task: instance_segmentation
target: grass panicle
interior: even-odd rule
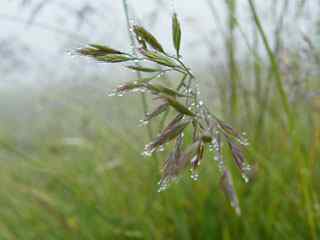
[[[155,99],[160,99],[163,103],[150,114],[145,114],[143,123],[147,124],[155,117],[161,114],[170,107],[177,115],[162,131],[151,143],[146,145],[143,153],[147,156],[151,155],[158,150],[162,150],[168,143],[174,144],[174,149],[165,163],[163,170],[163,175],[160,181],[160,191],[166,189],[169,185],[185,168],[190,167],[192,173],[191,177],[196,180],[199,176],[196,172],[206,148],[215,148],[217,155],[222,153],[222,149],[221,139],[216,139],[217,133],[228,143],[234,159],[246,181],[248,181],[247,173],[250,169],[249,165],[245,162],[245,158],[241,146],[246,146],[247,142],[242,135],[211,113],[208,108],[201,99],[201,94],[198,89],[197,82],[189,67],[183,62],[180,55],[181,33],[181,29],[179,21],[176,14],[173,14],[172,21],[172,26],[173,46],[176,52],[176,56],[171,55],[165,51],[154,35],[141,26],[133,25],[133,31],[140,46],[137,52],[141,55],[134,55],[100,45],[92,44],[89,46],[98,46],[93,49],[89,48],[83,48],[78,51],[81,55],[110,63],[134,61],[140,65],[130,65],[126,67],[131,70],[141,72],[157,73],[154,76],[146,79],[141,79],[121,85],[112,92],[120,95],[134,91],[146,93],[153,95]],[[164,86],[160,82],[158,78],[164,72],[174,72],[183,76],[176,89]],[[239,206],[234,195],[229,193],[233,188],[230,179],[230,173],[225,169],[221,177],[223,182],[222,186],[225,187],[233,207],[235,207],[237,213],[240,213]],[[184,140],[184,136],[189,130],[189,125],[192,129],[193,135],[193,142],[188,145]],[[153,62],[158,67],[150,68],[143,65],[145,61]],[[160,66],[165,66],[166,70],[161,70]],[[222,162],[222,157],[217,157],[218,160]],[[224,165],[224,163],[220,162],[219,165]],[[150,46],[152,50],[147,49]]]

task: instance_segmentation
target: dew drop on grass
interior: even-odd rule
[[[139,122],[140,124],[138,125],[142,127],[148,125],[149,123],[149,121],[142,119],[143,120],[139,120]]]
[[[135,55],[136,55],[136,46],[134,38],[134,30],[133,26],[136,25],[136,21],[134,19],[130,19],[129,22],[129,31],[131,40],[130,43],[131,52]]]
[[[168,189],[170,181],[170,179],[166,178],[164,179],[162,179],[158,182],[159,186],[158,191],[159,193],[164,191]]]
[[[199,178],[199,174],[193,169],[191,169],[191,175],[190,176],[192,180],[197,181]]]
[[[218,164],[218,168],[221,173],[225,170],[225,166],[223,160],[220,160]]]
[[[222,172],[220,173],[224,172],[225,167],[224,162],[221,156],[221,154],[220,156],[218,152],[217,155],[214,156],[214,159],[217,163],[218,164],[218,168],[219,172]]]
[[[242,177],[246,184],[247,183],[249,182],[249,179],[246,174],[241,174]]]
[[[146,157],[150,157],[152,155],[152,151],[145,150],[142,154],[142,156]]]
[[[241,175],[245,182],[246,183],[247,183],[251,180],[250,179],[248,176],[248,175],[250,176],[250,171],[252,170],[250,165],[248,164],[244,164],[243,168],[242,166],[242,171],[243,171],[242,175]]]
[[[238,141],[241,145],[245,146],[249,146],[250,144],[247,138],[243,137],[242,137],[238,139]]]
[[[215,138],[213,138],[212,142],[211,146],[212,144],[212,149],[214,150],[215,154],[214,159],[217,163],[218,165],[218,169],[220,173],[223,173],[225,170],[225,165],[224,161],[222,157],[221,150],[221,142],[219,145],[219,140]]]
[[[145,93],[146,91],[146,89],[144,88],[137,88],[130,91],[132,93]]]
[[[241,210],[239,206],[233,206],[232,204],[232,206],[235,210],[236,213],[239,217],[241,214]]]
[[[166,183],[165,184],[161,184],[159,188],[158,187],[158,191],[159,193],[164,191],[167,190],[167,189],[169,185]]]
[[[213,144],[209,144],[208,148],[209,150],[209,152],[213,152],[214,149]]]
[[[68,50],[64,53],[66,53],[66,55],[73,57],[75,57],[79,55],[79,53],[78,55],[76,51],[79,49],[75,49],[77,50]]]
[[[142,156],[148,157],[152,155],[153,152],[155,152],[156,148],[151,148],[152,144],[152,143],[145,145],[144,151],[142,152]]]
[[[143,151],[141,155],[145,157],[149,157],[153,154],[152,153],[151,151],[144,150],[146,151]]]
[[[163,145],[161,145],[158,149],[158,151],[163,152],[165,149]]]
[[[132,33],[134,33],[134,28],[133,27],[135,24],[135,20],[134,19],[130,19],[129,22],[129,31]]]

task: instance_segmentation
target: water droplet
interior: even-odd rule
[[[150,151],[144,151],[142,154],[142,156],[147,157],[151,156],[152,154],[152,152]]]
[[[243,170],[248,172],[252,170],[251,166],[248,164],[244,164],[244,166],[242,168]]]
[[[171,179],[167,177],[165,178],[160,180],[158,184],[159,184],[158,192],[160,192],[165,191],[169,186],[170,180]]]
[[[108,96],[111,97],[116,96],[116,93],[112,91],[113,92],[108,93]]]
[[[192,172],[190,176],[192,180],[197,181],[199,178],[199,174],[193,169],[191,169],[191,173]]]
[[[141,119],[143,120],[139,120],[139,124],[140,122],[139,126],[141,127],[145,126],[149,124],[149,121],[147,120]]]
[[[223,160],[220,160],[218,166],[219,172],[223,173],[225,170],[225,166]]]
[[[213,144],[209,144],[208,149],[209,147],[209,152],[213,152],[214,149]]]
[[[79,49],[81,48],[74,50],[67,50],[66,53],[67,55],[72,57],[79,56],[79,53],[78,55],[77,50],[81,50]]]
[[[136,25],[135,20],[133,19],[129,19],[129,31],[133,33],[134,31],[134,30],[133,26]]]
[[[240,216],[241,214],[241,210],[239,206],[231,206],[234,207],[235,210],[237,215]]]
[[[156,149],[157,148],[153,147],[153,143],[148,143],[150,144],[145,145],[144,151],[142,152],[142,156],[148,157],[152,155],[152,154]]]
[[[161,145],[158,149],[158,151],[163,152],[165,149],[163,145]]]
[[[135,89],[134,89],[130,92],[137,93],[145,93],[147,90],[144,88],[137,88]]]
[[[241,174],[242,178],[244,179],[245,183],[248,183],[249,181],[249,179],[247,175],[245,174]]]
[[[158,190],[159,193],[165,191],[168,187],[168,185],[166,184],[161,184]]]

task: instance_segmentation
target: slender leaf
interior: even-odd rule
[[[110,54],[103,56],[98,56],[94,58],[98,61],[112,63],[124,62],[133,60],[132,57],[126,55],[118,54]]]
[[[145,149],[146,151],[153,152],[154,149],[174,139],[189,125],[191,121],[189,120],[184,120],[186,121],[177,122],[177,123],[167,127],[160,135],[160,136],[155,139],[151,144],[147,145],[147,149]]]
[[[164,103],[160,105],[152,112],[147,114],[146,115],[146,119],[145,117],[144,121],[149,121],[154,118],[156,117],[168,109],[169,106],[168,103]]]
[[[232,180],[231,173],[227,170],[225,170],[220,180],[220,185],[226,196],[230,201],[231,205],[235,210],[237,214],[237,215],[241,215],[241,210],[239,204],[238,198],[236,193],[234,189],[233,181]]]
[[[179,112],[183,114],[191,116],[195,116],[195,113],[194,113],[185,106],[179,102],[174,98],[170,96],[162,96],[162,98],[163,98],[174,108]]]
[[[174,90],[163,86],[158,84],[156,84],[150,85],[150,84],[146,87],[152,91],[157,92],[155,93],[160,93],[168,95],[174,97],[185,97],[187,96]]]
[[[131,66],[125,66],[128,68],[136,71],[145,72],[150,72],[148,73],[156,72],[160,72],[161,70],[162,69],[152,68],[145,67],[139,66],[133,66],[129,65]]]
[[[118,50],[116,50],[112,48],[111,48],[108,46],[97,44],[89,44],[89,46],[98,50],[102,51],[107,54],[124,54],[124,53]]]
[[[176,51],[178,58],[180,54],[181,38],[181,28],[180,23],[179,21],[176,13],[174,13],[172,17],[172,33],[174,46],[176,50]]]
[[[245,158],[243,153],[241,149],[236,143],[229,141],[228,144],[230,148],[233,158],[235,162],[242,172],[245,166]]]
[[[149,32],[142,27],[140,26],[135,25],[134,27],[133,25],[133,29],[136,35],[139,42],[141,43],[145,42],[149,44],[152,48],[163,53],[165,52],[163,48],[156,38]],[[145,46],[144,47],[145,49]]]
[[[175,68],[173,67],[178,67],[178,65],[170,58],[158,52],[141,49],[140,51],[142,55],[143,55],[149,59],[149,60],[164,66]]]
[[[122,52],[111,48],[107,46],[105,46],[94,44],[90,44],[89,47],[78,49],[77,52],[82,55],[87,56],[95,57],[104,56],[110,54],[126,54]]]

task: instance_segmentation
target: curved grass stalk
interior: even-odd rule
[[[272,50],[265,32],[259,17],[253,0],[248,0],[251,12],[253,16],[254,21],[258,29],[258,31],[262,39],[265,49],[266,49],[271,66],[271,74],[276,82],[277,90],[280,96],[284,111],[285,111],[287,118],[289,127],[289,131],[291,131],[293,127],[293,119],[292,114],[290,109],[287,95],[284,89],[283,82],[276,56],[274,54]]]

